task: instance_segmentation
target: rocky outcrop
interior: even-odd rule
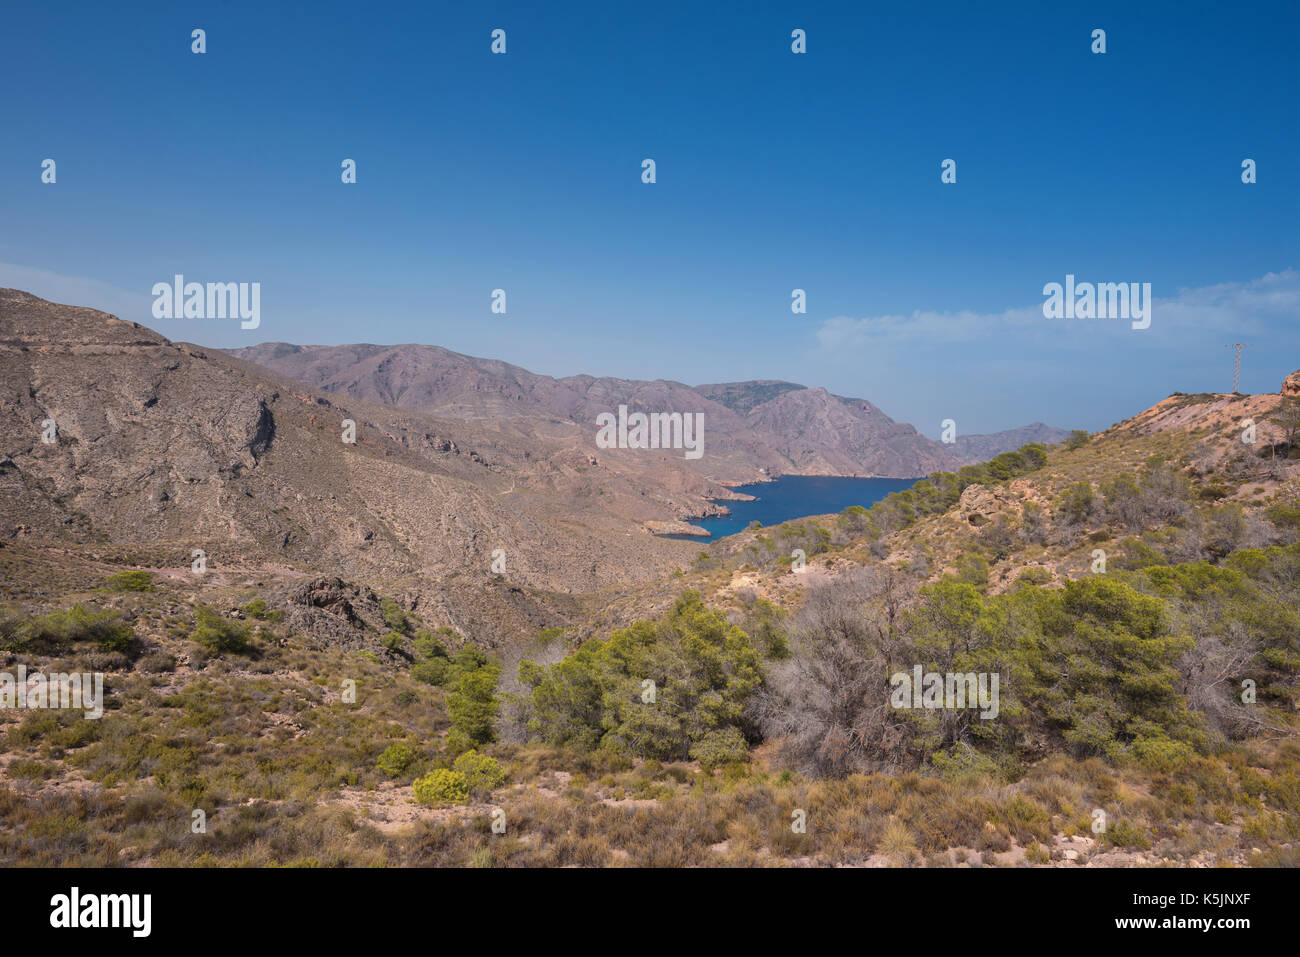
[[[1285,379],[1280,393],[1285,396],[1295,396],[1300,395],[1300,371],[1296,371],[1291,374]]]
[[[378,601],[375,595],[368,589],[345,583],[341,579],[320,577],[305,583],[293,592],[288,599],[291,604],[310,608],[321,609],[345,620],[352,625],[361,625],[363,621],[353,605],[360,604],[377,607]]]
[[[957,511],[962,520],[971,526],[980,527],[994,520],[997,516],[1005,513],[1019,502],[1006,486],[987,486],[975,484],[965,488],[960,497],[957,507]]]

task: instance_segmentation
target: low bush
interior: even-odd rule
[[[236,621],[226,619],[209,607],[200,605],[195,608],[195,627],[191,637],[209,655],[215,657],[226,653],[243,654],[250,652],[248,627]]]
[[[112,652],[129,652],[135,645],[135,636],[132,628],[116,610],[96,611],[79,604],[69,609],[57,611],[26,621],[8,619],[0,630],[0,643],[9,650],[51,654],[63,653],[80,643],[94,643],[100,650]]]
[[[413,782],[413,791],[416,801],[421,804],[432,807],[468,803],[469,788],[464,775],[457,771],[445,769],[437,769]]]
[[[260,621],[273,622],[283,621],[284,616],[283,612],[269,609],[265,601],[261,598],[257,598],[244,605],[241,610],[249,617]]]
[[[155,590],[152,573],[141,570],[130,570],[118,573],[109,577],[105,582],[104,588],[113,591],[151,592]]]
[[[489,756],[483,755],[474,749],[459,756],[453,764],[453,771],[461,775],[469,792],[484,795],[502,784],[506,778],[506,773],[497,760]]]
[[[381,753],[376,761],[376,768],[382,773],[389,777],[396,777],[403,773],[417,758],[416,751],[404,744],[399,742],[391,744]]]

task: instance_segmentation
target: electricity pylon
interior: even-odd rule
[[[1241,357],[1242,349],[1249,344],[1241,342],[1226,345],[1235,348],[1235,357],[1233,379],[1233,387],[1232,394],[1239,394],[1239,386]]]

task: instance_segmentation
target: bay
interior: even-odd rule
[[[908,488],[920,479],[865,478],[796,475],[787,475],[770,482],[738,486],[736,491],[756,496],[756,500],[748,502],[725,502],[732,514],[723,517],[691,519],[690,523],[708,530],[711,536],[671,536],[702,542],[711,541],[743,530],[753,521],[770,526],[801,517],[837,512],[854,505],[868,508],[891,493]]]

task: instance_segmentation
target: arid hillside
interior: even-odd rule
[[[462,419],[437,419],[422,413],[324,394],[217,351],[171,342],[149,329],[88,309],[53,304],[14,290],[0,291],[0,443],[1,524],[6,537],[61,546],[138,546],[149,565],[188,566],[194,550],[202,550],[210,567],[261,562],[401,583],[419,602],[444,591],[508,581],[503,602],[518,603],[520,587],[538,592],[525,604],[665,573],[680,565],[690,546],[648,534],[641,523],[701,513],[728,490],[670,462],[615,449],[595,454],[589,435],[570,425],[521,418],[489,430]],[[482,612],[507,627],[531,621],[536,613],[502,607]],[[495,551],[504,552],[504,575],[491,571]],[[355,422],[355,442],[344,441],[348,420]],[[485,600],[476,591],[467,605]]]

